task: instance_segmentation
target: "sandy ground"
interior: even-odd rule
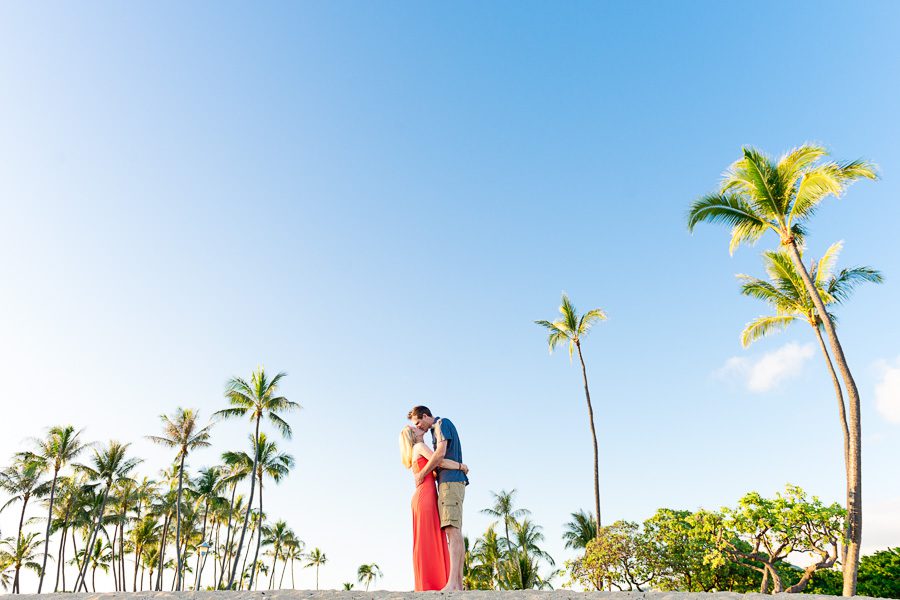
[[[137,600],[142,599],[173,600],[398,600],[411,598],[430,599],[446,598],[450,600],[759,600],[772,599],[773,595],[729,593],[611,592],[579,592],[563,590],[553,591],[474,591],[447,593],[435,592],[422,593],[378,591],[373,592],[355,591],[322,591],[279,590],[249,592],[245,591],[167,592],[48,594],[21,594],[21,600]],[[822,600],[836,598],[833,596],[801,594],[777,594],[781,600]],[[868,597],[857,596],[861,600]]]

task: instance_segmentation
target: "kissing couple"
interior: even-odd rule
[[[414,406],[407,415],[410,424],[402,429],[399,438],[402,464],[413,473],[416,487],[411,502],[413,525],[413,560],[415,583],[414,591],[452,591],[463,590],[462,568],[465,554],[462,532],[463,504],[468,478],[468,467],[462,461],[461,443],[456,428],[448,418],[434,417],[426,406]],[[426,432],[431,432],[432,448],[423,441]]]

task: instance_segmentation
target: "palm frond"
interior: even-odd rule
[[[688,213],[688,230],[692,232],[699,222],[716,223],[723,223],[736,228],[740,226],[751,230],[755,227],[765,228],[771,226],[755,210],[752,206],[737,194],[709,194],[698,199],[691,206]]]
[[[879,270],[866,266],[846,269],[841,270],[839,274],[832,279],[827,286],[827,290],[836,303],[842,303],[849,299],[856,286],[865,283],[881,283],[885,280]]]
[[[803,171],[820,159],[827,156],[827,150],[821,146],[807,143],[799,147],[792,149],[779,158],[777,165],[779,176],[783,181],[791,183],[795,182],[801,175]]]
[[[838,241],[830,246],[820,260],[815,264],[815,277],[813,277],[816,287],[822,287],[832,276],[832,272],[835,264],[843,247],[843,241]]]
[[[741,334],[741,344],[745,348],[755,341],[772,333],[781,331],[797,318],[795,315],[772,315],[768,316],[762,316],[747,324]]]

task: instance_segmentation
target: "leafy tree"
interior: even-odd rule
[[[640,587],[653,580],[652,563],[647,553],[648,547],[641,538],[639,524],[631,522],[618,521],[609,526],[599,529],[596,537],[587,544],[584,556],[569,565],[572,579],[584,587],[599,590],[612,588],[645,591]]]
[[[859,586],[861,594],[868,596],[890,598],[900,598],[900,546],[879,551],[871,555],[863,556],[860,561]]]
[[[729,560],[758,571],[762,576],[760,593],[767,593],[770,582],[774,593],[803,591],[815,571],[832,567],[837,560],[846,512],[839,504],[825,505],[816,497],[809,499],[804,491],[797,486],[787,485],[784,494],[778,492],[773,499],[765,498],[756,492],[747,493],[734,509],[724,508],[719,514],[701,510],[692,517],[692,522],[717,540],[716,548],[708,554],[708,560],[716,567]],[[786,587],[778,565],[794,552],[816,555],[819,560],[806,568],[798,582]],[[749,544],[749,548],[740,543]]]
[[[693,203],[688,213],[688,226],[691,231],[700,222],[720,223],[732,226],[731,252],[743,243],[755,243],[768,231],[774,232],[790,257],[819,316],[828,314],[824,301],[802,260],[801,251],[807,232],[804,222],[810,218],[825,198],[842,194],[850,183],[862,178],[877,179],[874,165],[860,160],[841,163],[828,161],[822,162],[827,153],[821,146],[806,144],[787,153],[776,162],[756,149],[744,147],[742,158],[733,163],[726,173],[718,191],[700,198]],[[848,546],[844,556],[843,596],[855,596],[861,537],[862,504],[861,489],[861,440],[860,397],[841,344],[830,319],[824,318],[821,322],[848,394],[849,406],[849,464],[846,470]]]
[[[33,497],[39,497],[45,494],[48,486],[41,479],[47,464],[38,456],[28,452],[16,456],[11,466],[0,472],[0,488],[9,493],[11,497],[0,508],[0,512],[17,501],[22,503],[16,538],[12,547],[16,549],[21,549],[27,547],[23,534],[23,529],[27,505]],[[17,558],[13,563],[15,570],[12,587],[13,593],[20,593],[19,581],[21,568],[27,562]]]
[[[592,406],[585,364],[582,352],[581,341],[588,333],[594,324],[607,318],[603,310],[598,308],[590,310],[582,315],[578,315],[575,307],[570,301],[567,295],[563,294],[560,308],[561,318],[554,321],[539,320],[535,323],[549,330],[548,343],[551,354],[557,345],[568,344],[570,362],[576,349],[581,363],[585,394],[587,404],[589,425],[592,437],[594,460],[594,484],[596,527],[601,527],[599,483],[599,461],[598,446]]]
[[[16,539],[8,538],[0,541],[0,563],[7,565],[4,571],[8,568],[14,569],[14,576],[12,593],[17,594],[21,592],[19,576],[22,569],[32,570],[39,575],[41,571],[41,566],[37,561],[37,553],[41,543],[38,532],[32,532],[25,534],[20,534]],[[7,587],[8,583],[4,583],[3,588]]]

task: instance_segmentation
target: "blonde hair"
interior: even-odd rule
[[[413,447],[416,442],[414,431],[406,425],[401,431],[399,435],[399,443],[401,455],[401,462],[408,470],[412,465]]]

